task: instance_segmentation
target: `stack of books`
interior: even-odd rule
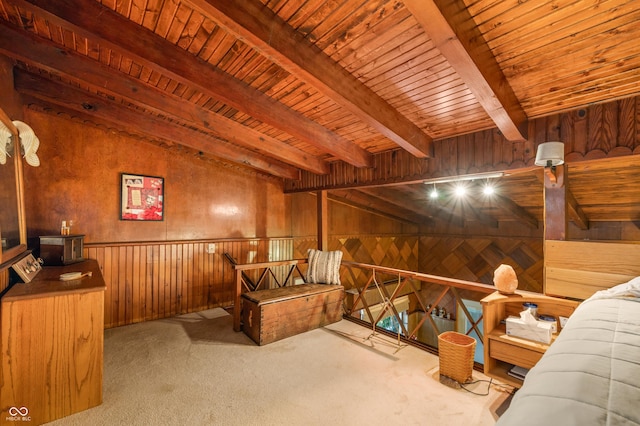
[[[508,372],[509,375],[520,380],[524,380],[526,375],[527,374],[529,370],[519,366],[513,366]]]

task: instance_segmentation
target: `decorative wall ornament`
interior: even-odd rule
[[[37,167],[41,164],[39,158],[36,153],[40,143],[32,128],[19,120],[10,122],[15,126],[26,162],[33,167]],[[10,157],[14,150],[14,132],[4,122],[0,121],[0,164],[6,164],[7,157]]]
[[[12,146],[12,134],[8,127],[6,127],[0,120],[0,165],[4,165],[6,162],[7,156],[9,156],[8,152]]]
[[[19,136],[22,147],[24,153],[24,157],[27,163],[28,164],[34,167],[38,167],[40,164],[40,160],[36,153],[40,143],[32,128],[23,122],[17,120],[12,122],[19,131]]]

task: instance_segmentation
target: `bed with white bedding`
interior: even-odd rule
[[[528,374],[521,389],[517,391],[508,410],[499,418],[498,425],[640,425],[640,276],[624,284],[598,292],[579,305],[556,340],[536,365]]]

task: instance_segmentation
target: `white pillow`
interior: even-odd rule
[[[324,251],[312,249],[308,249],[308,268],[306,274],[306,281],[309,283],[320,283],[341,285],[339,270],[343,253],[340,251]]]

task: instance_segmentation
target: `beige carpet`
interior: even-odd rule
[[[370,339],[371,330],[345,320],[327,327],[260,347],[243,334],[232,332],[232,317],[220,308],[199,313],[112,329],[105,332],[103,405],[51,423],[57,425],[348,425],[362,424],[469,425],[494,425],[494,412],[509,395],[493,385],[487,397],[445,386],[438,381],[438,358],[409,345],[398,349],[393,340],[377,337]],[[489,384],[482,382],[470,387],[477,393],[485,392]],[[474,371],[474,380],[487,378]]]

